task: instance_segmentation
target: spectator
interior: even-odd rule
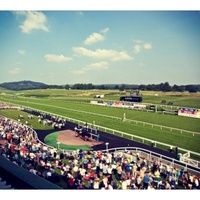
[[[100,180],[97,176],[94,180],[93,188],[97,190],[99,189],[99,182]]]
[[[186,189],[199,189],[199,177],[190,175],[185,169],[178,170],[170,166],[170,164],[164,165],[164,163],[153,160],[142,158],[137,153],[135,162],[131,162],[131,160],[128,156],[128,152],[120,154],[106,152],[106,153],[91,151],[87,151],[83,152],[82,150],[70,153],[63,151],[59,151],[55,148],[49,148],[34,139],[34,135],[31,129],[19,123],[0,116],[0,125],[4,128],[0,132],[1,137],[4,137],[6,144],[0,146],[0,154],[17,164],[24,167],[32,173],[41,176],[42,172],[36,169],[42,169],[42,171],[46,171],[45,177],[51,181],[54,181],[55,169],[60,171],[61,175],[66,181],[68,189],[84,189],[83,180],[85,179],[88,183],[90,189],[115,189],[119,188],[124,189],[154,189],[154,182],[157,182],[158,189],[175,189],[179,181],[182,181],[183,185]],[[12,137],[12,142],[8,136],[10,133]],[[63,159],[67,160],[68,164],[64,163]]]
[[[122,181],[122,190],[127,190],[127,185],[126,178],[123,178]]]
[[[150,182],[150,178],[148,173],[146,171],[143,181],[143,187],[144,189],[148,189],[149,184]]]

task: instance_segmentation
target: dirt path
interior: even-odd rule
[[[104,143],[100,141],[97,141],[91,138],[90,137],[88,141],[85,141],[80,138],[81,137],[76,137],[75,134],[75,132],[71,130],[62,130],[64,131],[59,131],[59,136],[57,137],[57,141],[67,145],[86,145],[91,147],[97,145]]]

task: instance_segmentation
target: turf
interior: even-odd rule
[[[50,126],[45,126],[41,123],[38,123],[38,119],[35,115],[33,119],[28,119],[28,115],[30,115],[29,113],[21,111],[22,110],[18,110],[8,109],[10,110],[4,109],[6,110],[0,110],[0,115],[3,115],[4,116],[15,120],[18,121],[18,115],[23,115],[24,118],[19,120],[21,123],[26,124],[26,120],[27,121],[29,126],[34,129],[43,130],[49,130],[53,128]]]
[[[45,140],[45,143],[53,147],[58,148],[57,139],[57,138],[59,134],[58,132],[53,132],[55,133],[52,133],[46,136],[44,140]],[[62,144],[63,143],[59,144],[59,148],[61,149],[72,150],[82,149],[83,150],[91,150],[93,149],[86,145],[78,146],[80,145],[70,145]]]
[[[145,125],[142,123],[137,123],[132,120],[136,120],[141,122],[155,124],[163,126],[168,126],[174,128],[182,129],[194,132],[199,132],[200,128],[199,119],[186,117],[182,117],[175,115],[160,114],[152,112],[145,112],[133,110],[114,108],[90,105],[88,102],[95,99],[92,98],[93,93],[82,91],[49,90],[37,90],[33,91],[24,91],[25,95],[22,97],[12,98],[6,95],[1,95],[1,99],[4,101],[21,105],[28,106],[58,115],[61,115],[67,118],[71,118],[92,123],[94,122],[98,125],[109,128],[128,133],[133,135],[134,140],[142,142],[141,140],[134,137],[134,135],[169,144],[187,149],[191,151],[200,152],[199,144],[200,140],[200,135],[183,132],[169,129],[163,127],[162,129],[153,125]],[[184,93],[170,93],[166,94],[158,93],[160,96],[155,96],[152,92],[148,94],[144,92],[144,101],[160,103],[161,99],[165,99],[168,101],[183,101],[185,105],[187,103],[191,107],[195,107],[194,101],[199,103],[199,93],[195,96]],[[122,93],[115,91],[108,91],[104,91],[105,98],[118,99]],[[124,121],[121,120],[124,113],[126,113],[126,118],[133,121],[130,122]],[[29,95],[36,95],[36,98],[24,97]],[[33,125],[33,126],[37,126],[37,122]],[[117,116],[118,120],[113,118]],[[130,140],[131,137],[127,136]],[[98,90],[96,93],[100,93]]]

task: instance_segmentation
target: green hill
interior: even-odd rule
[[[0,87],[10,90],[24,90],[39,89],[47,87],[47,85],[43,83],[30,81],[19,81],[17,82],[7,82],[0,84]]]

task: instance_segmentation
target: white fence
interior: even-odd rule
[[[144,122],[141,121],[128,119],[126,118],[125,122],[126,121],[132,123],[138,124],[142,124],[144,126],[151,126],[152,128],[154,127],[158,127],[162,130],[163,129],[167,129],[171,131],[177,131],[181,133],[188,133],[194,135],[192,136],[199,135],[200,135],[200,133],[198,132],[190,131],[182,129],[175,128],[166,126],[160,125]],[[57,106],[50,105],[37,103],[32,102],[32,104],[41,105],[52,107],[56,107],[54,108],[69,110],[75,112],[87,114],[91,115],[104,117],[119,120],[123,120],[123,115],[122,117],[118,117],[107,115],[106,115],[90,112],[78,110],[67,108],[65,108]],[[147,110],[140,109],[136,109],[141,111],[145,111]],[[31,107],[23,106],[24,107],[30,108]],[[22,102],[23,104],[23,101],[19,101],[17,102]],[[42,112],[46,112],[47,113],[46,111],[42,111]],[[122,109],[126,109],[128,108],[124,108]],[[15,105],[17,105],[16,103]],[[91,105],[93,105],[92,103]],[[31,109],[33,109],[32,107]]]
[[[191,162],[185,162],[185,160],[184,159],[180,159],[180,161],[157,153],[152,151],[147,150],[142,148],[136,147],[121,147],[109,149],[108,146],[110,144],[106,143],[106,149],[102,150],[104,152],[111,152],[113,151],[118,152],[116,151],[125,152],[132,152],[139,155],[140,157],[144,157],[148,159],[149,160],[155,159],[156,160],[161,161],[166,164],[169,164],[170,162],[170,165],[176,168],[181,169],[183,168],[188,171],[199,176],[200,175],[200,171],[198,170],[200,167],[200,163],[199,161],[195,161],[195,165],[193,160],[193,163],[191,158],[190,161]],[[63,116],[57,115],[58,116],[59,116],[66,119],[66,120],[75,122],[78,124],[84,124],[85,122],[69,118],[67,118]],[[28,128],[31,128],[34,134],[34,137],[44,145],[49,147],[50,148],[54,148],[42,142],[38,139],[37,133],[35,130],[30,127]],[[190,152],[183,156],[184,157],[189,157]],[[56,114],[46,112],[45,113],[49,115],[54,115]],[[43,111],[35,109],[35,111],[40,112],[45,112]],[[93,124],[92,124],[87,124],[90,125],[92,128]],[[71,152],[73,151],[71,150],[65,150]],[[95,125],[97,127],[101,127],[96,125]],[[124,133],[122,134],[127,134],[125,133]]]
[[[88,123],[88,126],[95,128],[104,132],[108,132],[114,135],[116,135],[122,137],[131,138],[129,139],[134,140],[134,138],[143,143],[147,142],[145,143],[151,144],[153,143],[156,148],[157,145],[161,145],[167,147],[169,150],[173,145],[160,142],[153,140],[138,136],[124,132],[120,131],[105,127],[101,126],[95,124],[95,121],[92,125],[92,123]],[[34,110],[38,112],[45,113],[52,116],[57,116],[67,120],[68,121],[83,125],[85,124],[85,121],[83,121],[71,118],[53,113],[48,112],[41,110],[29,107],[22,107],[30,110]],[[200,153],[195,152],[187,149],[180,148],[178,149],[186,153],[191,152],[189,153],[197,156],[200,156]]]
[[[124,132],[101,126],[95,124],[91,124],[89,123],[88,124],[90,127],[94,127],[94,125],[97,130],[105,131],[103,132],[108,132],[115,135],[122,137],[130,138],[132,141],[134,138],[138,141],[144,143],[151,144],[153,143],[155,147],[158,145],[160,145],[168,148],[169,150],[173,145],[160,142],[142,137],[131,134]],[[75,123],[84,125],[86,123],[83,121],[79,120],[56,114],[41,110],[26,106],[20,106],[29,110],[35,110],[35,111],[48,114],[52,116],[56,116],[55,115],[62,118]],[[142,122],[134,120],[130,120],[133,121],[136,123],[142,123],[145,127],[145,125],[158,126],[162,129],[163,128],[170,128],[172,131],[173,129],[192,133],[194,134],[200,134],[200,133],[187,131],[185,130],[178,129],[164,126]],[[198,156],[200,156],[200,153],[181,148],[178,149],[184,152],[192,154]],[[50,106],[53,107],[58,107],[56,106]],[[75,110],[73,111],[77,112],[77,110]],[[84,112],[86,111],[82,111],[80,112]],[[40,104],[38,105],[43,105],[41,104]],[[59,107],[57,108],[62,108],[60,107]],[[65,109],[64,107],[63,109]],[[122,119],[121,117],[120,119]]]
[[[173,167],[177,169],[182,169],[186,170],[191,173],[196,175],[200,176],[200,162],[197,161],[197,166],[195,166],[191,163],[186,163],[182,161],[179,161],[175,159],[165,156],[162,155],[145,149],[137,147],[119,147],[121,148],[116,148],[106,149],[102,151],[105,152],[117,152],[121,153],[122,152],[131,154],[130,153],[137,155],[137,154],[142,158],[147,158],[147,160],[151,161],[153,160],[162,161],[163,164],[169,164]]]
[[[190,153],[186,153],[187,155],[187,156],[185,155],[181,157],[180,161],[177,160],[152,151],[147,150],[142,148],[136,147],[124,147],[110,148],[109,150],[108,145],[110,144],[106,144],[106,148],[101,150],[103,151],[101,152],[111,152],[128,153],[132,153],[136,155],[138,155],[142,158],[144,158],[144,157],[150,161],[154,160],[161,161],[162,161],[163,164],[169,164],[173,167],[178,169],[182,169],[183,168],[192,174],[194,174],[198,176],[200,176],[200,170],[199,172],[200,166],[200,161],[195,161],[191,159],[188,159],[191,161],[189,162],[185,159],[184,158],[189,156]],[[41,143],[46,146],[50,148],[54,148],[40,141],[37,135],[37,132],[31,128],[34,134],[35,139],[36,139]],[[66,150],[65,151],[71,152],[74,150]]]

